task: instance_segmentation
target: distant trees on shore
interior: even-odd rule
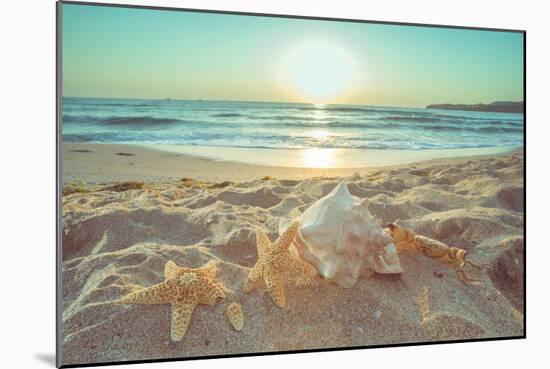
[[[517,102],[507,101],[498,101],[487,104],[432,104],[425,107],[428,109],[459,110],[468,111],[498,112],[517,113],[524,113],[524,101]]]

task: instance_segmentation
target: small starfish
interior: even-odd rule
[[[184,336],[191,318],[192,313],[196,305],[201,304],[214,305],[220,299],[226,298],[223,287],[214,281],[217,271],[216,263],[212,261],[200,268],[183,268],[179,267],[172,261],[168,261],[165,265],[164,273],[165,281],[158,284],[140,289],[115,301],[115,303],[124,304],[172,304],[171,323],[171,340],[175,342],[180,341]]]
[[[278,306],[283,308],[286,304],[286,300],[284,288],[284,274],[285,270],[293,270],[298,272],[298,274],[311,274],[311,266],[289,252],[289,247],[292,243],[299,228],[299,222],[294,222],[288,228],[272,245],[267,235],[260,229],[256,229],[256,238],[258,257],[257,262],[250,272],[244,286],[245,293],[252,290],[260,279],[264,280],[266,286],[269,291],[273,301]]]

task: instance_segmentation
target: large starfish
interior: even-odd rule
[[[249,273],[243,289],[247,292],[255,288],[260,279],[263,279],[273,301],[278,306],[283,308],[286,304],[286,300],[284,288],[284,272],[290,270],[299,274],[311,274],[311,267],[306,263],[289,252],[289,247],[292,243],[299,228],[299,222],[294,222],[288,228],[274,243],[271,243],[267,235],[260,229],[256,229],[256,238],[258,258],[257,262]]]
[[[161,283],[135,291],[115,301],[115,303],[126,304],[172,304],[171,321],[171,340],[176,342],[181,340],[185,334],[193,311],[196,305],[201,304],[213,305],[220,299],[225,298],[225,294],[221,285],[215,282],[215,278],[217,271],[216,264],[212,261],[200,268],[185,268],[179,267],[172,261],[168,261],[165,265],[164,273],[165,281]]]

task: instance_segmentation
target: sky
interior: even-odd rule
[[[62,11],[62,72],[64,96],[155,99],[159,98],[299,102],[407,106],[423,106],[434,103],[488,103],[494,101],[523,101],[523,35],[519,33],[345,22],[153,10],[64,4]]]

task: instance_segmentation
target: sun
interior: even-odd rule
[[[299,44],[291,48],[284,58],[282,67],[284,82],[288,84],[305,99],[317,102],[324,102],[337,97],[349,91],[356,80],[357,72],[357,63],[351,55],[338,45],[320,41],[311,41]]]

